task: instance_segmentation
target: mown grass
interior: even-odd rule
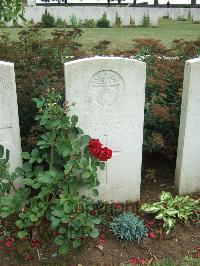
[[[200,37],[200,24],[193,24],[191,20],[183,21],[173,21],[166,19],[161,19],[158,27],[150,27],[144,28],[140,27],[134,28],[98,28],[91,28],[83,29],[84,33],[80,40],[82,44],[84,49],[91,49],[94,45],[100,41],[104,40],[108,40],[112,42],[112,48],[127,49],[131,47],[132,40],[135,38],[151,38],[161,40],[165,45],[170,45],[171,41],[175,39],[194,40]],[[22,29],[18,28],[0,28],[0,35],[4,32],[10,33],[11,39],[16,40],[18,39],[18,32]],[[44,29],[44,38],[48,38],[51,36],[51,32],[55,30],[54,29]],[[65,29],[69,31],[69,28]]]

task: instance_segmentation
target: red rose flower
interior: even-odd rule
[[[14,240],[13,239],[9,239],[5,242],[5,246],[10,247],[12,247],[14,242]]]
[[[99,148],[103,147],[102,146],[102,145],[99,140],[100,139],[90,139],[89,144],[89,149],[96,148],[98,147]]]
[[[89,144],[89,150],[91,154],[95,157],[98,157],[101,151],[102,144],[100,143],[99,139],[90,139]]]
[[[101,161],[106,161],[112,157],[112,150],[111,150],[106,147],[102,148],[100,153],[98,157]]]

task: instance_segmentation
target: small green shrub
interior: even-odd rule
[[[86,28],[95,28],[96,27],[96,23],[94,19],[85,19],[83,23],[82,24],[83,27]]]
[[[76,16],[75,15],[71,15],[73,16],[70,16],[70,23],[72,26],[73,27],[78,28],[76,27],[81,27],[82,25],[82,20],[78,20]]]
[[[46,10],[48,9],[45,9],[45,12],[42,16],[42,22],[43,26],[47,28],[51,28],[55,26],[55,20],[53,16]]]
[[[194,200],[188,196],[176,196],[174,199],[171,194],[172,193],[166,192],[162,192],[161,196],[160,197],[160,201],[152,204],[148,203],[142,205],[141,210],[147,213],[152,214],[156,214],[155,219],[162,220],[163,220],[163,227],[166,231],[167,234],[171,231],[175,224],[177,219],[183,220],[186,222],[193,215],[194,211],[199,209],[200,207],[200,201],[198,200]]]
[[[66,28],[67,26],[67,22],[66,21],[61,19],[62,18],[57,18],[56,23],[55,21],[55,26],[58,28]]]
[[[109,28],[110,26],[110,22],[107,18],[107,16],[105,12],[102,17],[102,19],[101,17],[98,21],[97,19],[97,27],[102,28]]]
[[[149,16],[144,16],[143,19],[142,23],[142,27],[148,27],[149,25]]]
[[[113,220],[110,224],[110,226],[115,235],[120,239],[126,241],[132,241],[130,242],[136,241],[138,242],[147,235],[147,229],[144,225],[142,220],[141,220],[136,216],[132,213],[125,213],[125,212],[121,214],[113,219]]]
[[[122,23],[122,19],[121,18],[116,11],[115,25],[115,27],[119,28],[120,26],[121,28]]]

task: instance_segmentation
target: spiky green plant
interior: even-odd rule
[[[142,220],[132,213],[128,212],[123,212],[123,213],[113,219],[113,220],[110,224],[111,229],[118,238],[125,241],[129,241],[131,242],[135,241],[139,242],[141,239],[147,235],[147,229],[144,224]]]

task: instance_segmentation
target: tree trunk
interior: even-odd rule
[[[154,0],[154,5],[156,8],[159,4],[158,0]]]
[[[137,2],[137,0],[134,0],[133,2],[133,6],[136,6]]]
[[[191,0],[191,5],[192,7],[196,6],[196,0]]]

